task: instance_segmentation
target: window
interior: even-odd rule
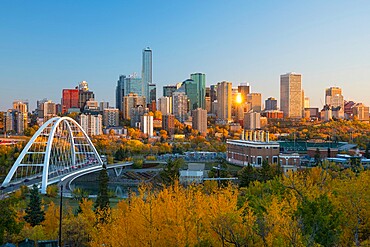
[[[262,164],[262,158],[263,157],[259,156],[257,158],[257,164],[260,165]]]
[[[277,156],[273,156],[272,160],[272,164],[273,163],[277,164],[278,162],[278,157]]]

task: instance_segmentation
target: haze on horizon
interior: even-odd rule
[[[105,100],[114,105],[116,83],[120,74],[141,73],[141,50],[149,46],[153,51],[153,80],[157,85],[157,98],[161,96],[163,86],[183,81],[195,72],[205,72],[208,86],[224,80],[233,82],[233,86],[246,82],[250,83],[253,92],[261,92],[263,101],[270,96],[279,98],[279,75],[292,71],[302,73],[302,85],[306,96],[310,98],[312,106],[321,108],[324,101],[325,88],[332,86],[342,87],[344,99],[364,103],[369,106],[370,74],[370,1],[310,1],[306,2],[288,1],[159,1],[50,1],[9,1],[1,1],[0,13],[0,110],[4,111],[11,107],[14,99],[28,99],[32,110],[36,107],[36,100],[45,98],[60,102],[62,88],[74,88],[81,80],[86,80],[99,101]]]

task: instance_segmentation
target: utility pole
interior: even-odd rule
[[[63,190],[63,186],[61,183],[60,190],[60,215],[59,230],[59,245],[57,246],[62,247],[62,206]]]

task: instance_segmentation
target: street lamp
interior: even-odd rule
[[[60,189],[60,215],[59,230],[59,244],[58,242],[59,247],[63,246],[62,245],[62,206],[63,190],[63,184],[61,184]]]

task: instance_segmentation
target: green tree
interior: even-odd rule
[[[248,165],[242,168],[238,173],[239,181],[240,181],[239,186],[242,187],[248,187],[250,183],[256,180],[257,179],[256,176],[257,175],[255,170],[248,162]]]
[[[4,237],[5,233],[12,234],[17,234],[21,231],[22,227],[22,224],[17,221],[16,216],[15,204],[17,202],[15,198],[12,197],[0,200],[0,244],[4,244]]]
[[[30,201],[25,211],[26,215],[25,214],[24,218],[31,226],[35,226],[40,224],[44,221],[44,217],[45,213],[41,208],[41,199],[39,191],[36,185],[33,185],[32,189],[30,191]]]
[[[160,173],[160,177],[162,181],[162,183],[166,185],[170,185],[174,183],[179,177],[179,170],[185,163],[185,161],[181,158],[177,158],[179,159],[169,159],[167,162],[167,164]]]
[[[307,199],[303,200],[301,204],[298,208],[297,212],[299,219],[301,230],[305,237],[307,246],[317,246],[314,244],[319,244],[323,246],[335,246],[339,240],[340,234],[340,213],[333,205],[326,195],[321,195],[321,196],[312,201]]]
[[[95,209],[99,209],[104,210],[108,208],[109,208],[110,205],[108,193],[108,183],[109,179],[107,171],[105,167],[100,171],[98,181],[99,179],[99,189],[96,201],[94,207],[95,205]]]

